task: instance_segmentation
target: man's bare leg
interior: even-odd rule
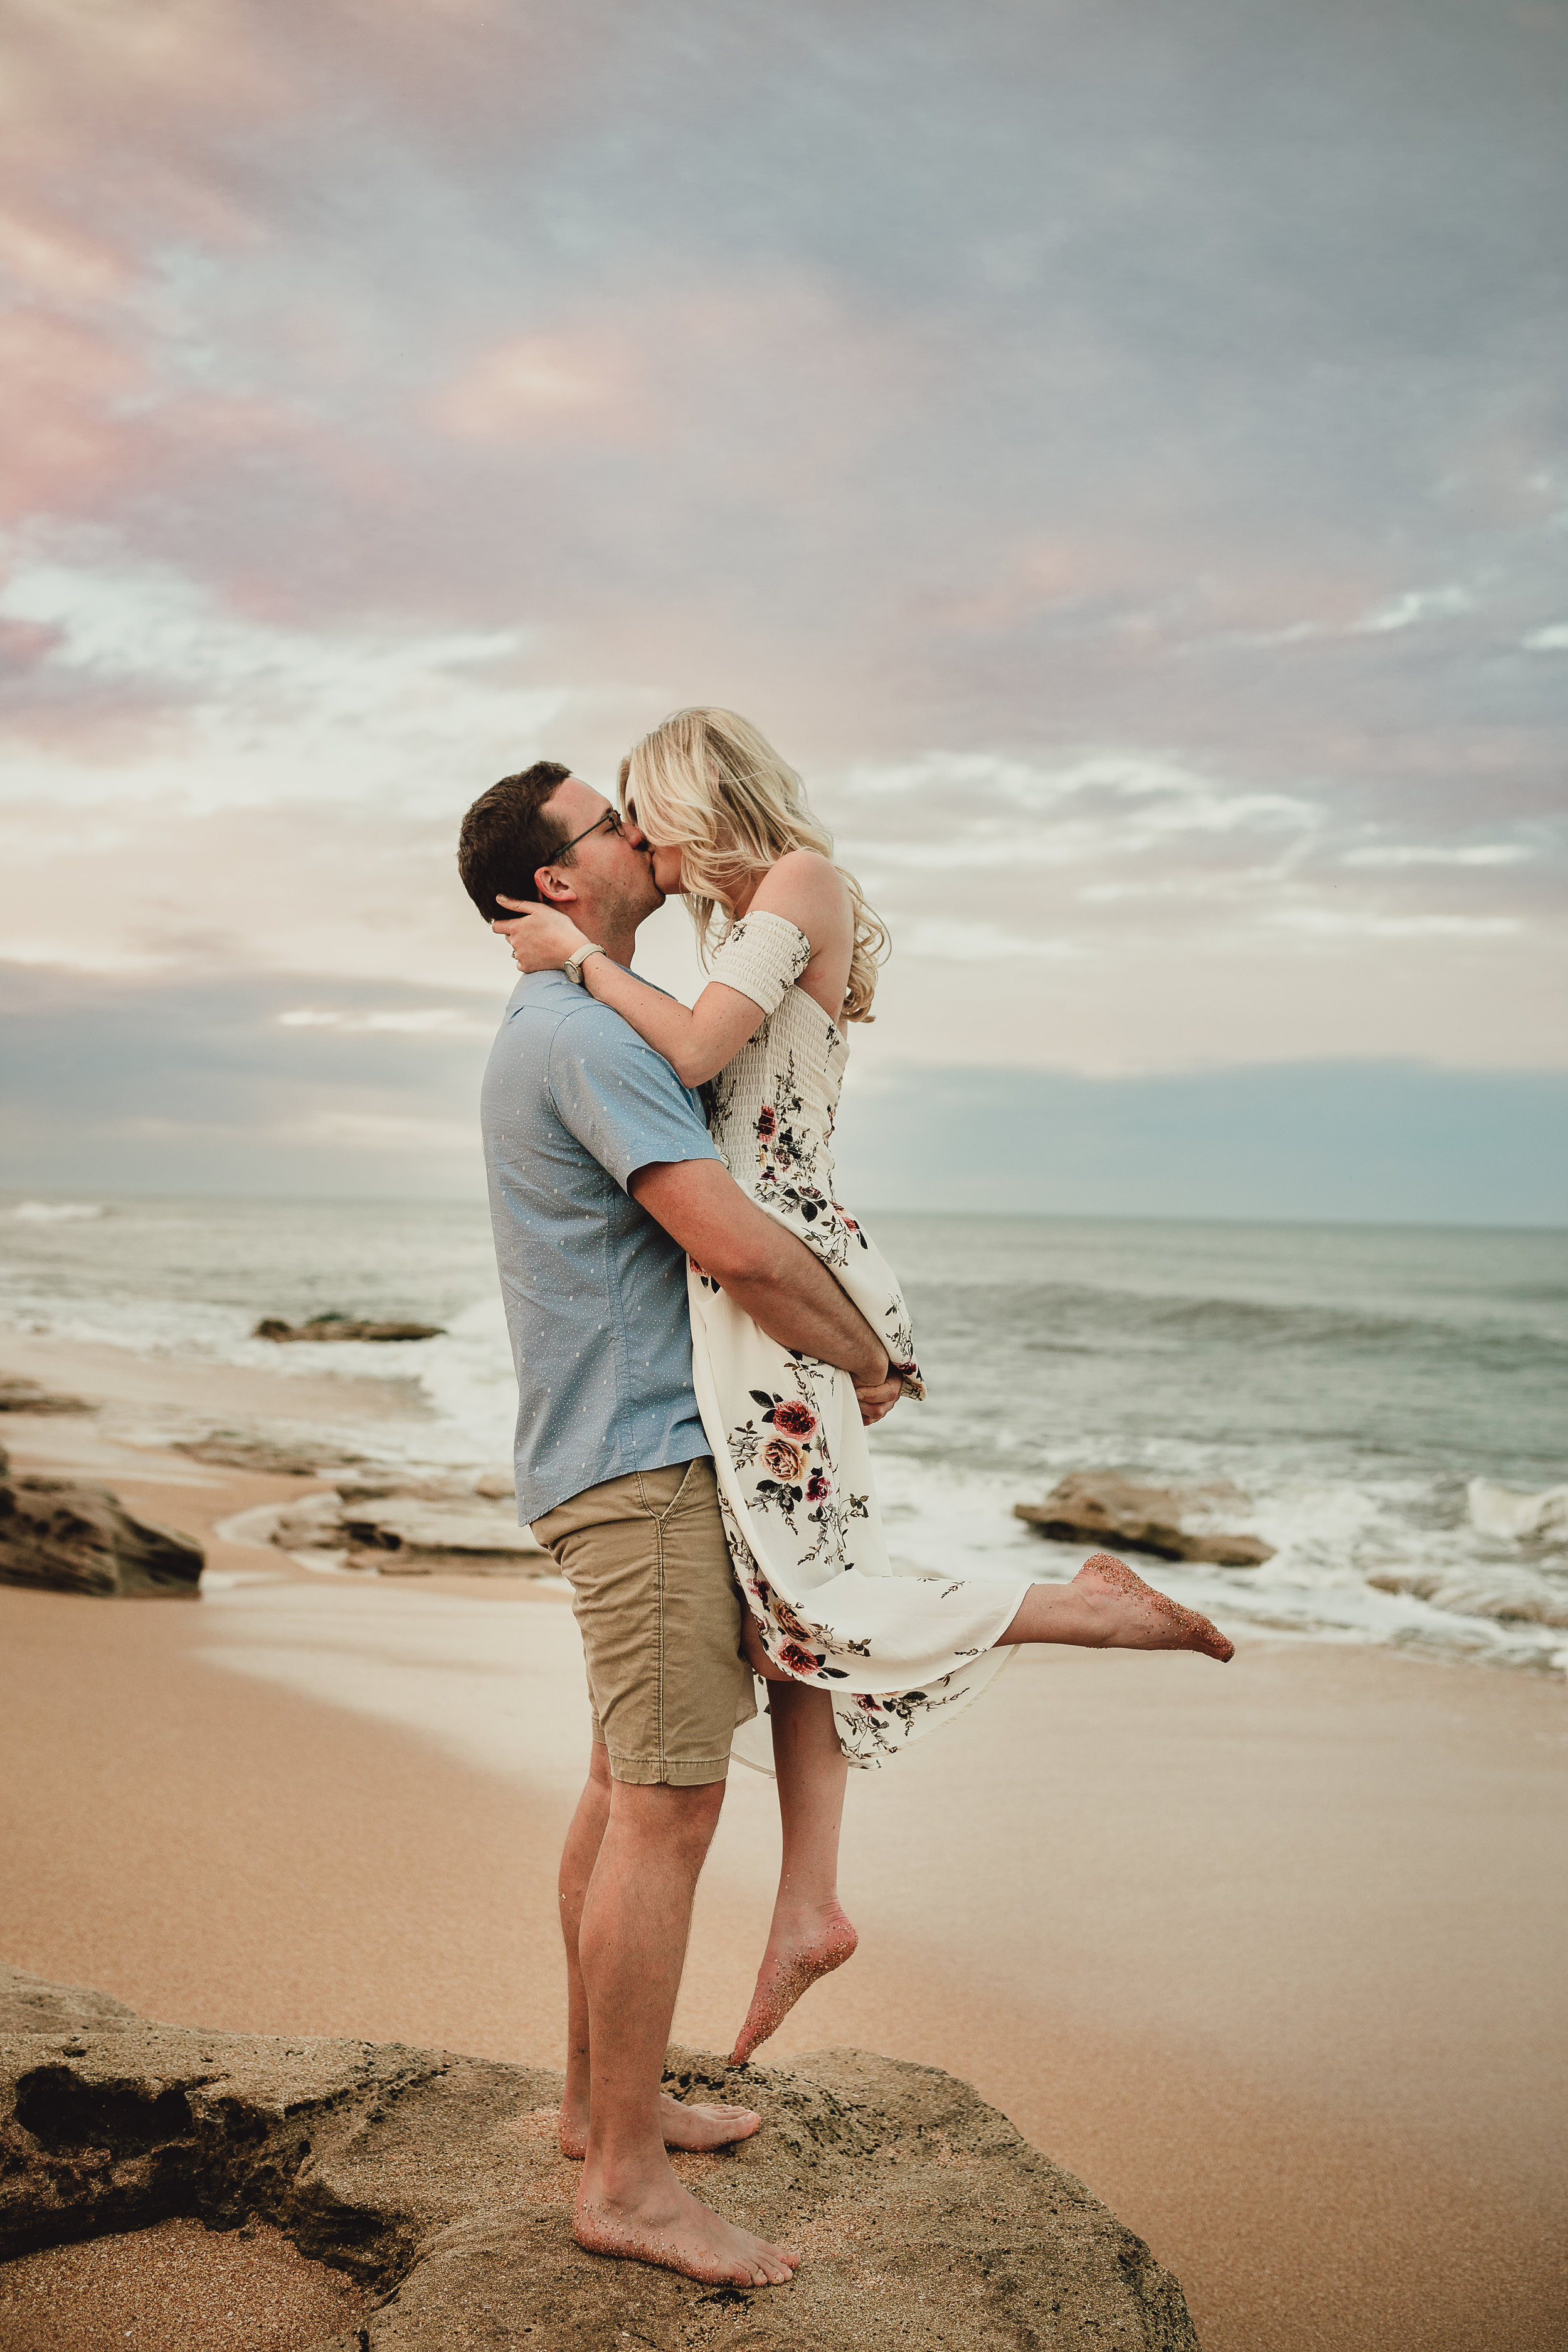
[[[588,2144],[574,2219],[576,2241],[591,2251],[666,2266],[708,2283],[754,2286],[786,2283],[802,2258],[796,2251],[774,2246],[726,2221],[689,2193],[675,2177],[663,2145],[658,2103],[660,2076],[684,1958],[695,1886],[723,1802],[722,1782],[690,1788],[614,1782],[605,1825],[578,1922],[578,1956],[590,2027],[590,2118]]]
[[[559,2144],[563,2156],[580,2159],[586,2152],[589,2121],[589,2017],[578,1952],[581,1910],[608,1820],[613,1783],[605,1746],[595,1742],[591,1752],[590,1772],[563,1849],[559,1883],[561,1918],[566,1954],[568,1986],[567,2071],[559,2130]],[[762,2120],[755,2111],[741,2105],[685,2104],[659,2093],[659,2116],[665,2145],[687,2150],[706,2151],[730,2145],[756,2132]]]
[[[730,2063],[739,2066],[768,2038],[811,1984],[851,1958],[858,1936],[837,1900],[837,1863],[848,1766],[835,1727],[831,1696],[822,1689],[769,1676],[769,1705],[783,1837],[780,1882],[767,1945],[749,2011]]]
[[[1000,1638],[999,1646],[1028,1642],[1054,1643],[1075,1646],[1195,1651],[1226,1664],[1234,1654],[1234,1645],[1206,1618],[1161,1594],[1116,1557],[1102,1552],[1089,1559],[1068,1584],[1036,1584]]]

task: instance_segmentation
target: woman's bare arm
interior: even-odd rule
[[[584,987],[595,999],[620,1013],[646,1042],[665,1057],[684,1085],[700,1086],[725,1066],[764,1018],[759,1006],[742,992],[710,982],[691,1010],[637,978],[605,951],[589,958],[581,967]],[[563,968],[569,956],[590,943],[566,914],[543,907],[527,908],[511,920],[492,926],[509,939],[518,968],[525,972]]]
[[[620,1013],[645,1041],[668,1060],[684,1085],[700,1086],[721,1071],[760,1024],[763,1015],[754,1000],[721,982],[710,982],[691,1010],[678,1003],[601,952],[582,964],[584,985],[595,999]],[[777,913],[805,934],[813,957],[801,983],[820,1003],[842,961],[834,1012],[843,1002],[853,934],[847,891],[828,861],[811,852],[793,853],[768,870],[747,910]],[[559,969],[587,940],[564,912],[502,898],[519,910],[514,918],[492,926],[508,939],[520,971]],[[819,961],[825,970],[813,980]]]

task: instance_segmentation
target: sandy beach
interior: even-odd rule
[[[1560,1679],[1252,1635],[1224,1673],[1197,1660],[1026,1653],[977,1707],[888,1772],[852,1780],[842,1890],[863,1937],[855,1962],[808,1997],[767,2055],[849,2043],[950,2068],[1103,2197],[1181,2277],[1207,2352],[1553,2347],[1564,2340],[1565,2042],[1560,1967],[1568,1923],[1568,1710]],[[209,1543],[203,1600],[112,1603],[0,1589],[5,1722],[0,1957],[49,1978],[100,1987],[151,2016],[248,2031],[369,2035],[552,2064],[562,2054],[553,1865],[587,1738],[574,1625],[559,1592],[510,1579],[323,1577],[214,1532],[240,1511],[310,1490],[311,1481],[233,1472],[145,1446],[147,1430],[183,1403],[163,1370],[110,1350],[8,1349],[7,1368],[118,1399],[100,1420],[6,1418],[0,1433],[19,1470],[80,1465],[141,1510]],[[677,2033],[700,2047],[727,2048],[763,1938],[776,1847],[772,1783],[737,1769],[700,1898]]]

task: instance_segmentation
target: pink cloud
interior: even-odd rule
[[[124,257],[102,238],[89,234],[37,205],[14,205],[0,215],[0,268],[37,295],[72,303],[95,302],[124,290],[132,276]]]
[[[134,429],[115,417],[114,406],[146,388],[145,373],[127,350],[102,330],[35,310],[17,311],[0,323],[0,372],[8,386],[6,433],[0,442],[0,514],[14,520],[43,509],[70,512],[88,510],[124,474],[136,436]]]
[[[7,19],[7,75],[0,97],[0,145],[8,160],[5,185],[26,222],[41,205],[54,226],[13,233],[12,252],[32,267],[38,235],[54,237],[78,280],[104,267],[103,245],[133,256],[148,230],[243,242],[264,236],[277,152],[289,142],[341,127],[346,101],[393,111],[405,131],[439,137],[504,118],[512,134],[531,121],[558,121],[568,86],[583,78],[603,46],[599,36],[564,17],[522,22],[507,0],[379,0],[372,17],[339,0],[158,0],[158,5],[66,9],[49,0],[14,0]]]
[[[736,496],[787,500],[826,490],[852,495],[851,471],[892,432],[907,425],[948,366],[908,317],[854,305],[832,281],[793,269],[739,281],[719,271],[672,298],[620,290],[551,326],[506,336],[470,356],[433,398],[428,419],[442,438],[491,447],[498,467],[526,463],[532,452],[557,448],[658,451],[660,467],[679,470],[648,477],[688,510]]]
[[[437,427],[458,439],[496,443],[559,436],[621,442],[646,437],[632,381],[637,356],[625,332],[603,327],[573,333],[530,333],[508,339],[475,359],[442,391],[432,406]]]

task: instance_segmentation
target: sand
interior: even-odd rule
[[[950,2068],[1088,2181],[1182,2278],[1207,2352],[1559,2347],[1568,2330],[1563,1951],[1568,1939],[1568,1708],[1560,1681],[1253,1635],[1227,1670],[1197,1660],[1026,1653],[979,1706],[887,1773],[851,1778],[842,1892],[863,1937],[856,1959],[813,1991],[764,2056],[847,2042]],[[545,2064],[562,2057],[553,1864],[583,1760],[586,1725],[570,1612],[556,1595],[494,1580],[321,1578],[254,1549],[216,1544],[216,1589],[200,1603],[96,1601],[0,1590],[5,1707],[0,1954],[41,1975],[102,1987],[148,2015],[249,2031],[371,2035]],[[738,1770],[702,1890],[677,2032],[689,2043],[727,2048],[763,1943],[777,1843],[771,1783]],[[201,1535],[253,1505],[309,1487],[145,1454],[110,1478],[130,1504]],[[8,1418],[4,1438],[23,1467],[36,1430],[57,1454],[66,1425]]]
[[[194,2220],[175,2218],[152,2228],[26,2256],[0,2268],[0,2344],[9,2352],[300,2352],[354,2327],[364,2313],[364,2298],[345,2274],[306,2259],[280,2231],[259,2222],[235,2232],[210,2232]]]

